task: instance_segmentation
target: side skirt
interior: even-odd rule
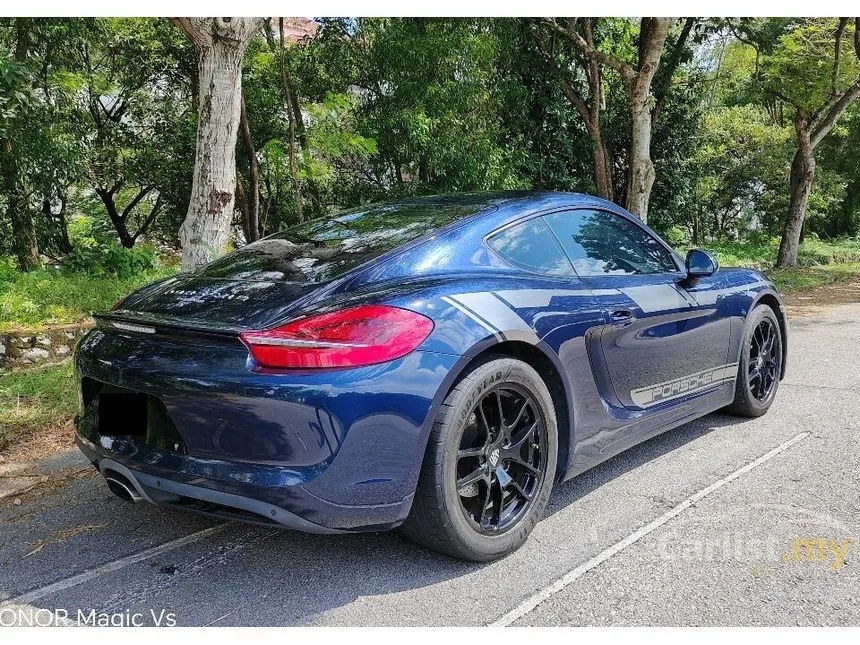
[[[614,441],[610,439],[597,451],[591,451],[586,455],[577,450],[571,467],[565,474],[562,481],[570,479],[610,459],[631,448],[652,438],[728,406],[734,398],[735,381],[732,381],[719,389],[699,398],[695,402],[690,413],[664,422],[654,420],[654,425],[632,424],[615,430],[612,432],[623,435]],[[639,429],[634,427],[640,425]]]

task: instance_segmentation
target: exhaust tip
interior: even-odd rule
[[[108,487],[111,492],[121,499],[129,503],[137,503],[143,498],[130,481],[122,475],[113,471],[105,471],[103,474]]]

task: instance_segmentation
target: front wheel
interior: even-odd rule
[[[746,327],[737,375],[735,398],[728,411],[742,416],[757,417],[766,413],[775,398],[781,374],[783,355],[783,343],[781,329],[774,311],[768,305],[760,305],[751,311]]]
[[[525,363],[511,358],[500,357],[487,359],[470,370],[448,394],[433,425],[412,509],[401,530],[410,539],[433,550],[470,561],[490,561],[507,555],[524,543],[545,509],[555,476],[558,447],[555,410],[547,386],[535,370]]]

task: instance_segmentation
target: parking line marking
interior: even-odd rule
[[[176,539],[119,559],[33,590],[16,597],[0,602],[0,608],[10,605],[26,605],[52,594],[84,583],[94,579],[103,574],[112,572],[197,541],[225,530],[234,524],[228,522],[195,532]]]
[[[769,460],[809,436],[810,432],[802,432],[749,463],[692,495],[665,513],[620,541],[607,548],[589,560],[575,568],[548,586],[540,590],[522,602],[516,607],[488,625],[494,627],[506,627],[529,613],[551,597],[562,590],[583,575],[617,554],[663,525],[705,497]]]

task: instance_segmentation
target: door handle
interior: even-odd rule
[[[610,319],[613,325],[617,327],[625,327],[635,322],[636,318],[633,312],[627,309],[619,309],[611,311],[610,315]]]

